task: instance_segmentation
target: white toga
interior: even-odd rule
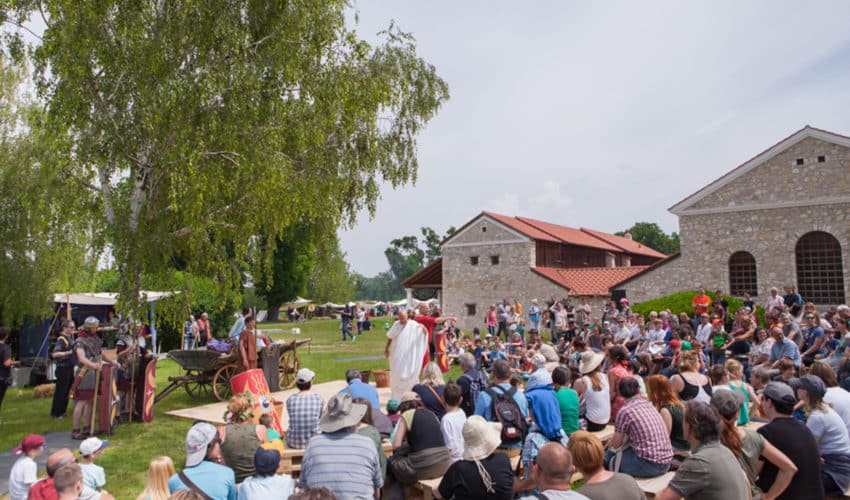
[[[427,349],[427,333],[424,326],[409,318],[404,325],[396,321],[387,333],[387,337],[392,340],[391,349],[389,357],[391,395],[392,399],[400,400],[404,392],[409,391],[417,384],[424,356]]]

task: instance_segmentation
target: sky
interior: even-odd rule
[[[678,231],[677,220],[667,208],[807,124],[850,136],[850,1],[736,1],[540,1],[532,2],[355,0],[359,36],[373,43],[392,20],[416,37],[417,51],[449,83],[451,97],[418,137],[418,182],[393,190],[385,184],[374,219],[362,212],[354,226],[340,230],[341,246],[353,271],[370,276],[389,268],[383,253],[393,238],[419,233],[419,226],[429,226],[442,234],[450,226],[459,227],[483,210],[532,217],[559,224],[615,232],[642,221],[658,223],[666,232]]]

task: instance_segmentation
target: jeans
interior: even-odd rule
[[[638,478],[647,478],[660,476],[669,470],[670,464],[657,464],[637,457],[632,448],[627,448],[622,454],[619,472]],[[605,452],[605,462],[607,469],[612,470],[616,453],[610,450]]]
[[[194,337],[189,336],[188,338],[184,336],[183,347],[184,350],[189,350],[194,349],[195,345]]]
[[[341,330],[342,334],[342,341],[346,341],[346,336],[350,336],[353,341],[355,338],[354,334],[351,332],[350,324],[348,325],[343,325]]]

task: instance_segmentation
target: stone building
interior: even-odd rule
[[[822,305],[845,304],[850,293],[850,273],[846,264],[850,258],[850,137],[806,126],[671,207],[669,211],[679,217],[681,252],[623,280],[612,287],[612,291],[627,295],[633,303],[700,286],[737,295],[750,292],[761,304],[769,297],[769,289],[795,283],[804,299]]]
[[[577,229],[522,217],[511,217],[483,211],[441,243],[441,257],[404,281],[410,299],[414,288],[438,290],[445,315],[458,316],[462,328],[481,327],[486,309],[504,298],[517,299],[527,308],[532,298],[538,298],[542,306],[551,297],[587,297],[591,299],[608,298],[610,286],[647,269],[667,256],[630,239],[584,228]]]

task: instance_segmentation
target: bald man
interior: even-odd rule
[[[54,476],[58,470],[65,466],[76,463],[76,457],[70,449],[64,448],[55,452],[48,457],[46,464],[46,469],[49,477],[36,482],[30,490],[28,500],[57,500],[59,496],[54,485]],[[79,496],[79,500],[114,500],[114,497],[106,492],[98,492],[83,485],[82,491]]]
[[[572,458],[568,450],[561,443],[551,442],[541,447],[536,458],[536,462],[532,466],[532,474],[536,481],[538,491],[548,499],[553,500],[567,499],[574,500],[589,500],[588,497],[571,490],[571,478],[575,469],[572,464]],[[540,498],[537,494],[521,496],[521,500]]]
[[[409,319],[407,311],[401,310],[398,314],[397,320],[386,334],[388,340],[385,349],[385,356],[389,359],[391,396],[392,399],[400,400],[404,393],[411,390],[418,381],[420,370],[420,360],[428,357],[428,349],[427,344],[428,332],[422,325],[413,319]]]

